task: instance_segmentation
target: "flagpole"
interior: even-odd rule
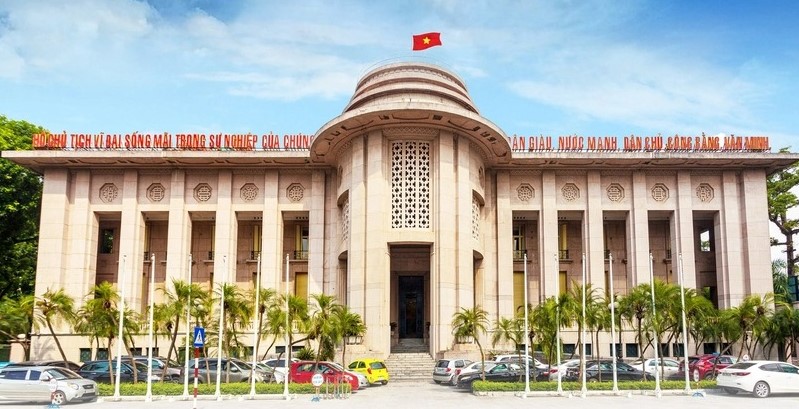
[[[126,255],[122,255],[123,259],[121,273],[119,276],[118,284],[120,295],[118,325],[118,342],[116,355],[116,371],[115,376],[114,397],[117,401],[120,397],[120,388],[121,366],[121,357],[122,351],[121,346],[124,341],[123,337],[124,317],[125,301]]]
[[[149,302],[148,331],[148,350],[147,387],[145,401],[150,403],[152,400],[152,363],[153,341],[154,309],[154,297],[155,275],[155,254],[151,252],[150,259],[151,264],[150,281],[150,286],[148,294]]]
[[[660,373],[659,366],[660,365],[659,358],[659,341],[657,331],[655,327],[656,312],[655,299],[655,287],[653,269],[653,256],[651,252],[649,254],[649,261],[650,283],[651,291],[652,313],[652,320],[654,353],[655,367],[656,367],[655,374],[655,391],[657,398],[661,397],[660,379],[659,374]]]
[[[285,348],[285,352],[284,363],[285,367],[284,386],[283,394],[285,400],[289,400],[289,392],[288,387],[290,379],[289,362],[289,353],[290,349],[289,340],[290,323],[289,314],[289,254],[286,252],[285,279],[285,302],[286,326],[284,334]]]
[[[260,317],[259,313],[260,307],[260,291],[261,269],[261,256],[259,252],[257,262],[256,277],[255,292],[256,290],[255,299],[254,317],[255,319],[253,334],[253,342],[252,365],[250,377],[251,382],[250,395],[251,400],[255,395],[255,375],[256,361],[258,353],[256,349],[258,338],[260,334]]]

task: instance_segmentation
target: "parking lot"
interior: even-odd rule
[[[619,396],[591,395],[584,398],[577,396],[550,396],[546,394],[532,394],[525,399],[512,393],[493,394],[489,396],[476,396],[467,391],[457,390],[448,386],[438,385],[430,382],[396,382],[383,386],[374,386],[357,392],[347,399],[323,399],[315,403],[309,395],[294,396],[287,402],[276,396],[259,396],[254,400],[238,397],[227,397],[219,402],[208,395],[197,401],[197,408],[207,409],[235,407],[239,409],[271,407],[291,409],[296,408],[321,407],[349,409],[394,409],[412,409],[432,407],[438,409],[483,409],[487,407],[517,407],[521,406],[540,407],[556,407],[560,409],[585,409],[587,404],[593,409],[639,409],[644,405],[649,409],[706,409],[710,407],[733,407],[737,409],[758,408],[768,405],[769,409],[795,409],[799,401],[799,395],[772,396],[764,400],[745,395],[728,396],[722,392],[711,392],[702,397],[696,397],[666,393],[658,399],[650,391],[649,395],[623,393]],[[164,409],[191,409],[194,402],[171,398],[156,397],[153,402],[143,402],[142,398],[113,401],[106,399],[93,403],[69,405],[75,408],[137,409],[141,408]],[[47,406],[40,403],[32,404],[9,403],[0,403],[0,408],[38,408]]]

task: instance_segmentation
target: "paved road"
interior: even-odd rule
[[[312,401],[311,396],[299,395],[287,401],[271,396],[259,396],[255,401],[233,397],[220,401],[207,397],[197,401],[197,409],[235,408],[240,409],[263,409],[265,405],[277,409],[315,408],[344,409],[482,409],[500,407],[556,407],[560,409],[586,409],[587,405],[592,409],[639,409],[644,405],[649,409],[700,409],[729,407],[737,409],[759,409],[767,405],[769,409],[795,409],[799,403],[799,395],[773,396],[764,400],[745,395],[729,396],[723,393],[710,393],[703,397],[665,394],[659,398],[653,394],[645,395],[637,394],[617,396],[604,396],[590,395],[584,398],[577,396],[550,396],[534,394],[526,398],[507,393],[488,396],[475,396],[470,393],[430,382],[415,383],[407,382],[394,382],[384,386],[377,386],[356,392],[349,399]],[[194,402],[163,398],[145,403],[140,398],[136,400],[111,401],[107,400],[84,404],[68,405],[74,409],[191,409]],[[45,404],[0,403],[0,409],[13,408],[44,408]]]

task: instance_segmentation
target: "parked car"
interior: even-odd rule
[[[563,361],[557,366],[553,366],[550,370],[548,379],[551,381],[557,381],[558,376],[558,372],[560,372],[561,379],[562,381],[566,379],[568,368],[578,368],[580,364],[580,359],[568,359],[570,360]]]
[[[483,363],[481,362],[473,362],[461,369],[456,375],[452,377],[451,385],[455,386],[459,381],[461,377],[475,373],[482,373]],[[491,361],[486,361],[485,364],[486,371],[487,371],[498,363]]]
[[[589,360],[585,362],[586,382],[613,381],[613,361],[609,359],[605,360]],[[616,362],[616,376],[617,380],[655,380],[654,375],[652,375],[637,369],[623,362]],[[577,367],[567,369],[567,380],[574,381],[581,381],[580,367],[578,363]]]
[[[152,373],[162,378],[167,381],[178,381],[182,380],[183,368],[178,362],[172,360],[167,361],[167,359],[163,357],[152,357]],[[148,356],[133,356],[132,359],[146,366],[148,362]],[[128,356],[122,356],[122,361],[130,361],[132,357]],[[164,370],[166,367],[166,374]]]
[[[35,360],[33,361],[29,361],[15,362],[9,363],[5,366],[15,367],[26,366],[47,366],[60,367],[69,369],[73,371],[78,371],[81,365],[71,361],[55,360]]]
[[[639,370],[642,370],[654,376],[656,372],[664,379],[679,379],[680,373],[679,369],[680,363],[674,359],[666,358],[658,358],[659,365],[656,363],[654,358],[640,358],[630,363],[630,365]]]
[[[298,361],[291,364],[289,381],[299,383],[310,383],[314,374],[319,373],[323,375],[325,382],[333,383],[348,382],[354,392],[360,388],[360,383],[356,374],[352,372],[344,370],[339,366],[327,361]]]
[[[513,354],[496,355],[494,359],[495,362],[514,361],[525,361],[525,355]],[[526,361],[534,363],[535,368],[541,371],[549,371],[549,365],[543,363],[537,359],[528,355],[526,357]]]
[[[218,358],[209,357],[198,359],[198,380],[205,383],[207,378],[212,382],[216,382],[217,373],[218,369],[221,370],[220,378],[222,382],[249,382],[251,373],[255,378],[256,382],[269,382],[273,379],[270,374],[260,369],[256,368],[253,374],[251,364],[236,358],[222,358],[220,361]],[[221,366],[218,365],[221,361]]]
[[[97,399],[97,386],[95,381],[83,378],[75,372],[65,368],[50,366],[18,366],[0,369],[0,399],[7,400],[39,402],[50,402],[60,405],[76,401],[92,401]],[[56,380],[56,390],[52,393],[50,388],[52,380]]]
[[[111,383],[111,376],[116,377],[117,360],[111,360],[111,369],[109,372],[109,362],[106,360],[97,360],[95,361],[87,361],[79,369],[78,374],[85,378],[93,380],[99,383]],[[120,382],[132,382],[134,379],[134,374],[133,363],[122,361],[120,367]],[[147,369],[146,365],[136,363],[135,379],[139,382],[147,382]],[[153,374],[153,381],[161,380],[158,375]]]
[[[689,373],[692,380],[697,381],[707,379],[714,379],[716,374],[721,370],[737,362],[737,358],[729,355],[720,355],[713,353],[715,354],[707,354],[696,356],[690,356],[688,359],[688,363]],[[680,363],[679,373],[683,374],[684,362]]]
[[[389,374],[384,362],[381,360],[369,358],[355,360],[348,365],[348,370],[365,375],[369,384],[374,384],[379,383],[386,385],[389,380]]]
[[[439,384],[443,382],[447,383],[451,383],[453,377],[463,369],[463,368],[472,363],[472,361],[467,359],[453,358],[455,359],[442,359],[438,360],[434,369],[432,376],[435,383]]]
[[[524,369],[518,364],[507,362],[502,362],[496,363],[491,368],[486,370],[485,376],[485,380],[496,382],[518,382],[524,373]],[[480,372],[475,372],[463,375],[458,378],[458,383],[454,386],[461,388],[472,389],[474,381],[482,379],[482,371]]]
[[[773,393],[799,393],[799,367],[787,363],[776,361],[746,361],[736,363],[720,370],[717,379],[717,386],[724,389],[728,394],[735,394],[741,391],[752,393],[755,397],[764,398]]]
[[[269,359],[261,362],[263,363],[273,368],[274,368],[274,372],[275,382],[281,383],[284,381],[286,372],[286,360],[281,358],[282,359]],[[293,357],[289,362],[289,367],[292,362],[298,362],[299,360]]]

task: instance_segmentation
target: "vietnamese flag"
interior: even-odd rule
[[[417,35],[413,35],[413,41],[412,50],[419,51],[427,49],[436,46],[441,46],[442,44],[439,32],[431,32]]]

